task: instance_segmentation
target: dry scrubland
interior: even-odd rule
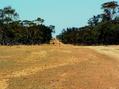
[[[10,47],[4,46],[0,46],[0,89],[119,89],[119,46],[92,46],[94,47],[88,46],[77,46],[65,45],[59,46],[47,45],[43,45],[41,46],[14,46]]]

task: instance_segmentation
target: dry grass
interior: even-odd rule
[[[104,54],[112,58],[117,59],[119,60],[119,46],[95,46],[91,47],[88,47],[92,49],[93,49],[102,54]]]
[[[0,49],[0,89],[119,89],[119,60],[118,62],[119,56],[118,57],[119,50],[119,46],[112,46],[106,47],[102,46],[98,47],[97,46],[93,47],[64,45],[58,46],[48,45],[36,46],[15,46],[9,47],[5,46],[1,46]]]

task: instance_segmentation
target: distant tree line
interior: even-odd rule
[[[63,43],[68,44],[72,44],[93,45],[97,45],[102,44],[106,45],[111,44],[119,44],[119,6],[117,2],[115,1],[111,1],[109,2],[103,3],[101,8],[103,9],[103,13],[96,16],[94,16],[88,20],[88,25],[80,28],[75,28],[75,27],[64,29],[61,34],[57,35],[57,38],[63,42]]]
[[[7,7],[6,7],[2,9],[0,9],[0,45],[9,45],[26,44],[38,44],[49,43],[49,42],[52,37],[52,32],[53,32],[55,27],[53,25],[47,26],[43,24],[44,21],[45,20],[38,17],[36,20],[31,21],[27,20],[22,20],[24,21],[19,20],[19,16],[17,12],[14,10],[16,9],[14,9],[9,6]]]

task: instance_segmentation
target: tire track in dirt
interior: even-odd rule
[[[97,52],[101,54],[103,54],[113,59],[117,59],[119,62],[118,58],[119,60],[119,46],[113,46],[115,47],[111,46],[105,46],[107,47],[103,46],[92,46],[94,47],[91,46],[89,47],[87,48],[89,48],[96,51]]]
[[[40,67],[38,66],[34,66],[24,69],[23,70],[14,72],[10,74],[3,76],[5,77],[1,76],[0,77],[0,89],[7,89],[9,85],[8,81],[9,81],[10,78],[20,77],[23,76],[21,77],[32,75],[38,72],[43,71],[54,68],[61,67],[63,66],[76,64],[78,62],[79,63],[83,61],[81,61],[80,61],[74,57],[71,57],[72,59],[65,63],[59,64],[56,63],[55,65],[45,65]],[[86,48],[90,51],[91,50],[95,50],[97,54],[104,54],[108,56],[112,54],[111,51],[106,51],[107,54],[105,54],[105,50],[102,51],[102,49],[100,49],[93,47],[84,47]],[[36,53],[38,52],[32,53],[31,58],[35,56],[32,55],[38,56],[36,55],[39,55],[43,57],[44,57],[44,55],[48,54],[44,51],[41,53]],[[71,49],[71,47],[74,48],[72,47],[76,48],[74,46],[70,46]],[[114,56],[116,55],[111,56],[115,58],[114,59],[116,58]],[[84,61],[89,61],[87,60],[89,59],[85,60]],[[68,51],[64,51],[62,52],[66,52]],[[76,47],[79,48],[81,47]],[[112,52],[115,53],[117,52]],[[65,75],[64,73],[63,76]]]
[[[70,64],[71,65],[76,63],[77,62],[73,62],[71,63],[70,61],[69,63],[65,63],[57,65],[56,63],[56,65],[46,66],[46,65],[42,67],[37,66],[36,68],[36,66],[34,67],[29,68],[19,71],[13,72],[12,74],[4,76],[4,78],[0,80],[0,89],[7,89],[7,88],[9,84],[6,82],[8,82],[10,78],[20,77],[23,76],[21,77],[26,76],[32,75],[40,71],[43,71],[49,69],[60,67],[65,66]],[[74,60],[73,59],[73,61],[74,61]]]

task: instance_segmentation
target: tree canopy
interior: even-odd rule
[[[96,15],[95,15],[91,18],[88,20],[88,25],[83,27],[75,28],[75,27],[63,29],[62,33],[58,35],[57,34],[57,38],[63,42],[64,43],[68,44],[72,44],[89,45],[96,45],[103,44],[107,45],[112,44],[119,44],[119,6],[117,2],[115,1],[112,1],[104,3],[101,5],[102,10],[103,8],[103,13]]]
[[[26,20],[21,21],[19,18],[19,14],[11,7],[9,6],[7,7],[6,7],[2,9],[0,9],[0,44],[2,45],[6,45],[23,44],[38,44],[49,43],[51,38],[52,38],[52,32],[53,32],[55,27],[53,25],[47,26],[43,24],[44,21],[45,20],[39,17],[35,20],[32,21]]]

